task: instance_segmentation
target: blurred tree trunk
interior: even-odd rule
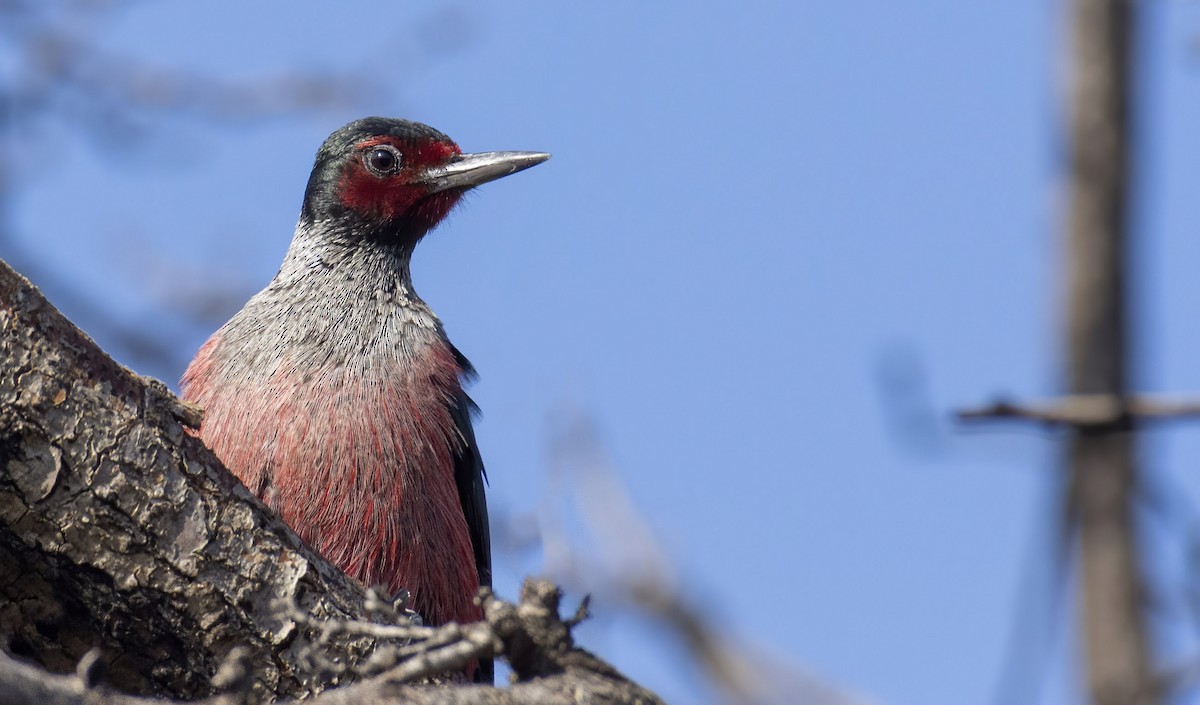
[[[1101,394],[1124,400],[1129,395],[1127,309],[1129,152],[1132,55],[1136,3],[1125,0],[1074,0],[1070,20],[1074,31],[1070,102],[1070,151],[1068,205],[1067,377],[1069,394]],[[1134,508],[1137,479],[1135,436],[1130,416],[1124,414],[1116,423],[1093,427],[1077,426],[1071,429],[1067,452],[1072,484],[1071,511],[1079,524],[1082,618],[1086,651],[1087,687],[1093,703],[1130,705],[1157,701],[1142,607],[1143,591],[1137,527]]]

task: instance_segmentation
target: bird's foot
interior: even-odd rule
[[[412,593],[404,587],[390,597],[383,586],[374,586],[368,592],[365,607],[368,613],[377,619],[381,617],[389,623],[399,623],[403,621],[416,626],[420,626],[424,624],[422,617],[415,611],[409,608]]]

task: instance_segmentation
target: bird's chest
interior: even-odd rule
[[[452,406],[460,391],[458,366],[449,350],[431,348],[401,364],[348,356],[325,370],[314,371],[302,365],[282,364],[266,383],[259,416],[264,425],[274,425],[275,433],[264,432],[260,435],[273,452],[265,464],[274,485],[291,487],[298,497],[308,487],[310,494],[320,488],[322,504],[337,503],[339,492],[344,500],[354,502],[373,497],[398,499],[406,490],[441,481],[453,483],[453,455],[458,445]]]
[[[306,412],[289,416],[295,420],[283,425],[268,465],[267,480],[273,487],[264,494],[310,544],[350,573],[369,583],[396,581],[403,555],[436,551],[437,538],[457,532],[456,520],[462,513],[454,476],[455,460],[462,443],[453,420],[452,404],[458,395],[458,370],[451,355],[421,358],[404,370],[360,370],[290,387],[287,381],[278,392],[280,400],[301,399]]]
[[[449,344],[422,342],[419,348],[384,353],[369,347],[342,346],[338,353],[323,355],[301,346],[279,352],[268,372],[243,371],[207,385],[199,401],[207,410],[201,434],[221,459],[250,489],[264,499],[310,545],[352,575],[369,584],[412,587],[422,565],[470,547],[454,475],[463,440],[454,421],[454,406],[461,397],[460,368]]]

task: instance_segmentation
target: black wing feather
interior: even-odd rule
[[[478,406],[463,392],[456,400],[453,416],[457,429],[463,441],[462,449],[455,459],[455,477],[460,500],[472,542],[480,585],[492,587],[492,572],[489,521],[485,493],[486,475],[473,429],[471,418]],[[489,659],[480,662],[475,680],[488,683],[494,682],[494,663]],[[464,378],[470,379],[474,374],[474,369],[466,358],[452,346]]]

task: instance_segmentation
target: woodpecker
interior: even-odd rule
[[[354,121],[331,134],[317,152],[292,242],[274,279],[204,343],[182,378],[183,397],[206,410],[199,435],[236,476],[289,524],[307,544],[363,584],[410,590],[410,606],[431,624],[474,622],[483,616],[474,599],[480,586],[491,585],[490,535],[484,490],[485,474],[470,419],[475,406],[462,387],[474,375],[472,365],[450,342],[439,319],[413,289],[409,263],[416,244],[443,220],[469,189],[541,163],[551,155],[538,152],[464,153],[446,134],[414,121],[373,117]],[[492,681],[491,662],[467,669],[476,680]]]

